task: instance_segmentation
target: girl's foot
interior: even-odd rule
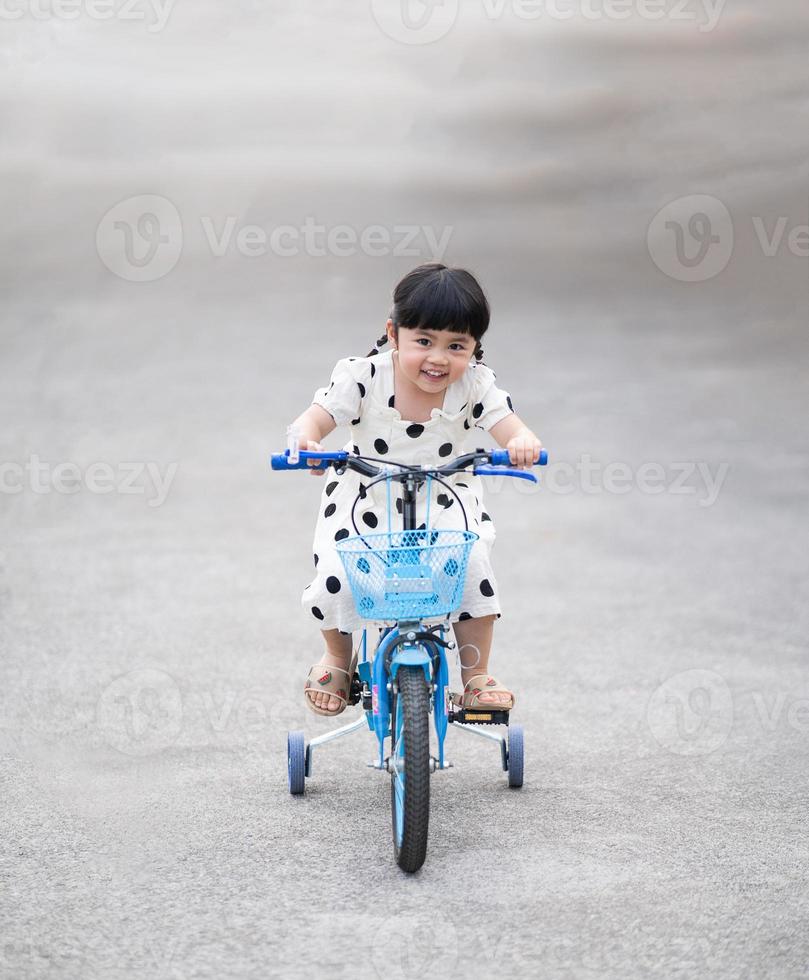
[[[465,688],[464,701],[472,701],[472,706],[477,705],[495,709],[509,710],[516,703],[513,694],[488,673],[489,669],[488,664],[496,615],[490,614],[485,616],[462,619],[453,624],[458,647],[458,653],[462,679]],[[471,695],[472,688],[480,690],[478,694]]]
[[[484,706],[502,710],[509,710],[515,705],[515,699],[513,693],[500,684],[494,676],[486,674],[475,673],[473,668],[469,670],[462,670],[462,679],[465,686],[462,697],[463,707],[479,707]]]
[[[305,696],[311,705],[329,714],[339,714],[345,707],[350,690],[350,679],[346,674],[350,667],[353,658],[351,652],[346,656],[339,656],[326,651],[320,662],[311,668],[308,682],[309,686],[305,690]],[[332,688],[330,690],[318,690],[319,686]],[[337,696],[335,689],[342,692],[343,696]]]

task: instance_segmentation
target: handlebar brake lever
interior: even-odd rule
[[[519,470],[506,468],[499,466],[497,467],[475,467],[472,472],[476,475],[505,475],[517,478],[525,479],[538,484],[538,478],[533,474]]]

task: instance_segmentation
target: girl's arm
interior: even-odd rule
[[[297,431],[301,449],[309,451],[322,450],[325,449],[320,443],[328,434],[336,428],[336,423],[330,414],[318,404],[313,404],[291,424]],[[324,475],[325,469],[316,469],[317,460],[309,460],[308,464],[311,469],[311,475]]]
[[[522,421],[516,414],[512,412],[491,427],[488,431],[500,446],[508,450],[511,464],[520,468],[529,468],[538,461],[542,444],[536,436]]]
[[[313,404],[291,424],[298,430],[302,450],[308,448],[302,444],[310,441],[319,442],[336,428],[336,423],[330,414],[318,404]]]

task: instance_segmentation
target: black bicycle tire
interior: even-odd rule
[[[402,846],[397,843],[396,822],[395,773],[391,773],[391,807],[392,831],[395,859],[400,868],[409,873],[418,872],[426,858],[429,828],[430,788],[429,695],[429,688],[422,668],[402,666],[397,671],[398,690],[392,700],[392,731],[395,730],[396,700],[401,697],[403,714],[402,726],[405,745],[405,785]],[[391,757],[396,749],[392,744]]]

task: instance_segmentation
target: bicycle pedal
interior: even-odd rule
[[[350,707],[362,701],[363,701],[363,709],[367,710],[365,707],[363,686],[356,675],[352,679],[347,703]]]
[[[509,721],[509,711],[493,709],[484,709],[476,708],[474,709],[459,709],[451,711],[448,715],[448,721],[464,724],[508,725]]]

